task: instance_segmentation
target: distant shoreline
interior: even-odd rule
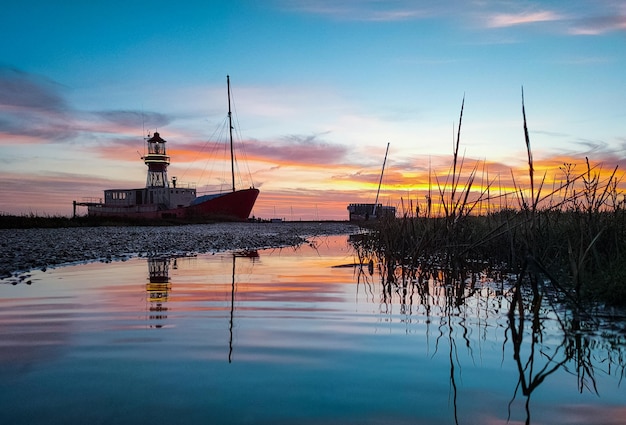
[[[165,219],[153,219],[126,217],[103,217],[81,216],[76,217],[56,216],[42,216],[31,214],[18,215],[0,214],[0,229],[56,228],[92,227],[113,226],[176,226],[196,224],[214,224],[224,222],[203,218],[199,218],[179,219],[175,218]],[[348,223],[348,220],[303,220],[293,221],[278,219],[269,219],[251,218],[247,222],[254,223]]]

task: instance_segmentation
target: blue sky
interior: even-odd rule
[[[143,186],[146,168],[139,158],[144,132],[158,130],[168,142],[172,159],[170,175],[184,176],[200,186],[200,166],[190,161],[188,152],[209,140],[226,111],[225,75],[231,75],[236,112],[254,184],[262,190],[253,214],[264,217],[277,215],[289,218],[345,218],[348,202],[372,202],[387,141],[391,143],[383,202],[393,205],[417,192],[429,166],[444,169],[450,161],[453,133],[465,97],[461,144],[464,156],[493,164],[494,173],[522,167],[526,159],[521,116],[521,89],[523,85],[534,160],[557,166],[564,161],[584,164],[585,155],[610,167],[624,163],[623,147],[626,143],[626,4],[622,1],[452,1],[300,0],[171,2],[29,1],[4,5],[0,23],[0,175],[5,183],[0,190],[0,211],[8,213],[70,214],[72,200],[99,195],[104,188]]]

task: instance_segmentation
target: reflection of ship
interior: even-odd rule
[[[167,309],[164,305],[168,298],[171,287],[169,275],[169,271],[171,259],[166,257],[152,257],[148,259],[149,281],[146,285],[146,290],[149,302],[150,320],[160,321],[167,318]],[[158,323],[153,327],[162,328],[162,323]],[[176,260],[173,259],[174,267],[176,267]]]
[[[146,285],[147,299],[150,305],[148,307],[150,323],[150,327],[159,328],[163,327],[162,321],[167,318],[167,313],[168,309],[165,304],[169,298],[169,294],[172,288],[169,274],[170,268],[177,269],[177,259],[165,256],[148,257],[149,282]],[[229,313],[229,346],[228,361],[232,363],[233,345],[233,337],[235,313],[236,271],[236,262],[237,258],[248,258],[253,264],[259,257],[257,250],[246,250],[244,251],[237,251],[232,253],[231,287]]]
[[[146,187],[137,189],[110,189],[104,191],[104,203],[101,198],[98,202],[74,202],[74,215],[76,215],[76,206],[87,206],[89,216],[99,216],[132,217],[153,219],[158,218],[180,218],[184,219],[205,218],[220,220],[247,220],[259,193],[258,189],[252,187],[239,190],[235,189],[235,183],[232,116],[230,101],[230,82],[227,76],[228,96],[228,114],[232,187],[230,191],[197,196],[195,187],[177,187],[176,176],[169,182],[166,169],[170,163],[170,158],[166,153],[165,141],[157,131],[146,141],[147,155],[141,157],[148,168]]]
[[[247,258],[254,262],[260,256],[256,250],[247,250],[245,251],[234,252],[232,256],[232,269],[231,292],[231,304],[230,309],[229,332],[229,351],[228,360],[230,364],[232,362],[233,342],[234,311],[235,291],[235,282],[236,258],[239,257]]]

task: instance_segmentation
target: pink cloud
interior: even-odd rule
[[[428,5],[419,5],[408,2],[374,1],[364,2],[361,0],[294,0],[283,3],[286,8],[301,12],[327,16],[335,19],[368,21],[377,22],[391,22],[422,18],[432,16],[434,12],[433,7]]]
[[[264,141],[254,140],[243,141],[244,149],[237,148],[238,156],[243,156],[244,152],[248,162],[256,161],[273,164],[275,166],[326,167],[345,163],[350,150],[348,147],[323,141],[316,135],[306,136],[292,135],[279,140]],[[212,158],[219,149],[220,142],[212,141],[207,142],[199,141],[179,143],[168,148],[168,152],[174,161],[178,162],[205,161]],[[112,149],[111,155],[118,155]]]
[[[538,11],[536,12],[508,13],[495,14],[490,16],[487,21],[487,26],[490,28],[498,28],[529,24],[540,22],[544,22],[561,20],[563,18],[556,13],[551,11]]]

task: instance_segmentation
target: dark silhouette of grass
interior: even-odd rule
[[[402,201],[402,215],[398,218],[384,218],[366,225],[372,229],[369,237],[361,239],[357,246],[361,257],[376,256],[384,268],[386,279],[410,279],[418,269],[437,268],[457,276],[496,267],[525,276],[524,280],[536,295],[546,283],[573,306],[597,302],[607,305],[626,305],[626,198],[618,189],[619,179],[616,166],[606,178],[599,166],[594,166],[585,158],[585,171],[576,175],[572,164],[563,165],[564,181],[549,190],[545,187],[546,175],[536,176],[522,90],[523,129],[528,159],[528,187],[524,188],[513,175],[515,192],[491,196],[494,181],[488,182],[478,191],[473,189],[478,169],[477,165],[463,176],[463,158],[459,156],[461,118],[453,149],[452,163],[446,179],[435,178],[436,187],[429,188],[426,208]],[[491,206],[505,196],[505,206],[498,209]],[[434,213],[434,204],[440,205],[439,214]],[[463,114],[463,101],[460,118]]]

